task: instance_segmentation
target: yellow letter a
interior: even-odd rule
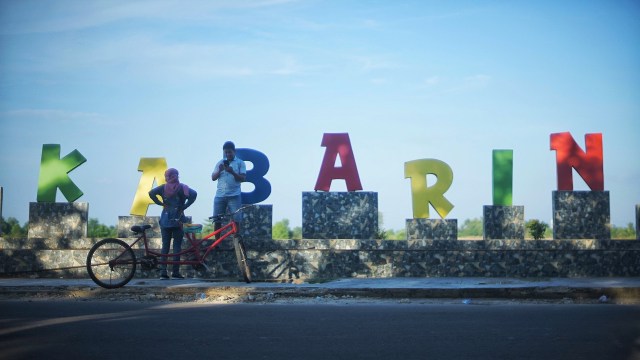
[[[167,163],[165,158],[141,158],[139,164],[138,171],[143,172],[139,182],[130,213],[132,215],[146,216],[149,204],[154,204],[147,193],[153,188],[154,179],[156,181],[158,186],[165,183],[164,173],[167,169]]]

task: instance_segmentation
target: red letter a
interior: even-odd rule
[[[347,190],[350,191],[362,190],[362,186],[360,180],[348,133],[336,133],[332,134],[324,133],[321,145],[326,148],[325,154],[323,160],[318,178],[314,190],[329,191],[331,183],[333,179],[345,179]],[[338,154],[340,155],[341,167],[334,167]]]

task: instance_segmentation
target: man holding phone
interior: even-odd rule
[[[233,142],[228,141],[223,144],[223,159],[217,163],[211,177],[213,181],[218,181],[216,194],[214,199],[213,210],[213,215],[215,216],[229,212],[233,212],[237,210],[241,207],[241,184],[246,178],[246,167],[244,161],[236,156],[236,150]],[[241,223],[241,214],[236,214],[234,219],[237,223]],[[216,222],[214,226],[215,231],[221,227],[220,223]]]

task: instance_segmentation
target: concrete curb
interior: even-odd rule
[[[202,299],[215,299],[227,303],[240,302],[272,301],[276,299],[314,298],[337,299],[351,298],[366,299],[490,299],[530,301],[568,301],[586,303],[597,303],[605,295],[607,303],[624,304],[640,304],[640,286],[635,285],[636,278],[631,284],[623,284],[603,286],[595,280],[593,286],[585,285],[586,281],[576,284],[542,282],[538,284],[534,281],[521,283],[520,280],[503,280],[496,284],[486,280],[481,282],[469,280],[430,283],[418,280],[390,279],[357,281],[349,278],[320,284],[264,283],[254,283],[198,281],[189,282],[149,280],[136,280],[124,287],[117,289],[103,289],[88,281],[57,280],[49,281],[0,281],[0,300],[13,299],[64,299],[117,301],[122,300],[152,301],[156,300],[171,301],[192,301]]]

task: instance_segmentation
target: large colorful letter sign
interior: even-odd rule
[[[493,150],[493,206],[512,206],[513,176],[513,150]]]
[[[411,178],[413,213],[413,218],[429,218],[429,203],[433,206],[440,216],[444,219],[454,206],[444,197],[444,193],[448,190],[452,183],[453,179],[453,173],[450,167],[445,163],[439,160],[433,159],[423,159],[405,162],[405,178]],[[435,175],[438,178],[434,186],[427,187],[427,174]]]
[[[265,200],[268,198],[271,192],[271,186],[268,180],[264,178],[269,169],[269,161],[266,155],[256,150],[243,148],[238,148],[236,151],[237,156],[244,161],[252,162],[253,168],[247,172],[245,181],[253,184],[256,188],[251,192],[242,192],[241,196],[243,204],[255,204]]]
[[[586,134],[585,138],[586,152],[581,149],[569,132],[551,134],[550,139],[550,143],[551,150],[556,150],[557,181],[559,191],[573,191],[572,169],[575,169],[592,191],[604,191],[603,156],[602,133]]]
[[[326,147],[325,153],[318,178],[314,190],[329,191],[333,179],[344,179],[348,191],[363,190],[360,180],[348,133],[324,133],[321,146]],[[338,155],[340,155],[341,167],[335,167],[335,163]]]
[[[130,212],[131,215],[145,216],[149,205],[153,203],[148,194],[153,187],[154,179],[158,186],[165,183],[164,173],[168,168],[167,163],[165,158],[141,158],[139,164],[138,171],[141,171],[142,173],[134,199]]]
[[[38,185],[37,202],[56,202],[56,192],[58,188],[69,202],[73,202],[84,194],[73,182],[67,174],[84,163],[86,159],[79,151],[75,150],[70,153],[63,158],[60,158],[60,144],[44,144],[42,150],[40,171]]]

